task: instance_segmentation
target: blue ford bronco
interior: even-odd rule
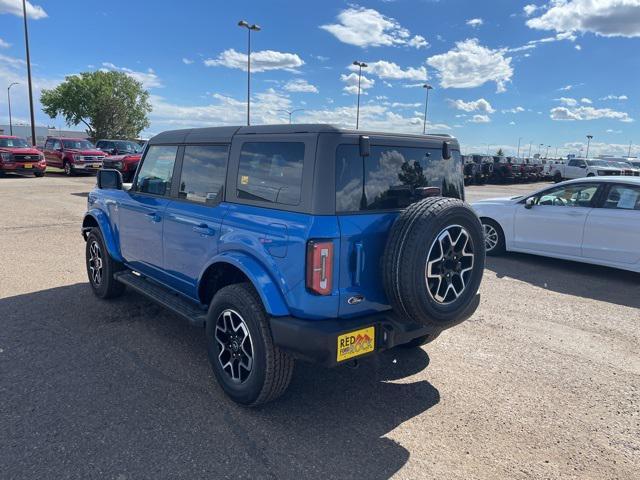
[[[86,265],[91,289],[103,300],[121,295],[126,287],[143,294],[205,330],[211,367],[220,385],[235,402],[254,406],[276,399],[290,383],[295,359],[330,366],[354,363],[360,358],[397,346],[415,347],[435,339],[442,331],[468,318],[477,309],[485,257],[483,231],[477,216],[464,201],[463,166],[457,140],[447,135],[407,135],[344,130],[332,126],[303,124],[191,129],[163,132],[149,141],[131,184],[124,184],[117,170],[100,170],[96,188],[90,193],[81,231],[86,241]]]

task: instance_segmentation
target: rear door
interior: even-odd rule
[[[173,286],[184,293],[195,298],[199,276],[209,261],[217,252],[220,230],[226,207],[221,205],[226,174],[229,145],[186,145],[177,171],[172,198],[164,213],[163,247],[164,253],[164,270],[176,280]]]
[[[452,151],[453,157],[448,160],[442,160],[442,143],[410,142],[371,138],[370,156],[361,158],[358,144],[338,144],[335,155],[336,207],[341,236],[340,249],[340,316],[347,316],[389,309],[389,305],[383,288],[381,264],[389,232],[400,211],[428,194],[427,187],[437,187],[443,196],[463,198],[463,183],[461,157],[457,150]]]
[[[625,184],[612,184],[606,189],[601,207],[593,209],[586,221],[582,251],[585,258],[615,263],[632,265],[640,263],[640,186]]]

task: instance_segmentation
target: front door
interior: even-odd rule
[[[519,204],[515,211],[514,248],[554,254],[567,255],[577,257],[581,256],[581,248],[585,223],[589,213],[593,210],[592,206],[598,189],[598,183],[578,183],[554,187],[539,194],[535,199],[532,208],[528,208],[523,204]]]
[[[163,261],[162,238],[165,210],[169,201],[170,189],[178,147],[170,146],[153,145],[148,149],[135,182],[131,189],[119,205],[119,234],[121,251],[124,258],[131,267],[143,273],[148,272],[155,275],[162,274]]]
[[[194,145],[185,147],[181,165],[176,196],[168,205],[164,215],[165,219],[163,237],[164,271],[173,278],[172,286],[190,296],[196,298],[198,279],[204,268],[217,251],[217,244],[226,207],[220,204],[222,200],[225,181],[228,155],[228,145]]]

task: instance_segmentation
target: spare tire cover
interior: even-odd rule
[[[383,278],[386,295],[395,312],[410,321],[440,329],[445,329],[467,318],[471,312],[472,302],[477,302],[476,298],[484,270],[485,254],[483,231],[480,221],[472,209],[461,200],[452,198],[432,197],[412,205],[402,212],[392,227],[383,255]]]

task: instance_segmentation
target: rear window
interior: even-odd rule
[[[442,149],[392,146],[372,146],[370,157],[359,157],[359,145],[339,145],[336,152],[336,212],[348,212],[402,209],[425,197],[425,187],[439,187],[443,196],[463,198],[463,185],[461,165],[461,157],[458,151],[452,151],[452,159],[442,160]]]
[[[294,142],[251,142],[243,144],[240,156],[237,183],[237,197],[243,199],[295,206],[300,204],[301,194],[302,175],[305,147],[304,143]]]

